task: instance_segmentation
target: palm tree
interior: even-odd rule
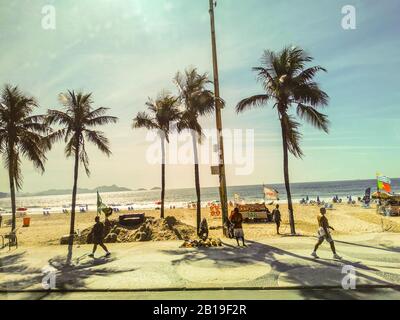
[[[1,93],[0,100],[0,152],[3,156],[5,167],[8,171],[11,198],[12,218],[11,230],[14,232],[16,227],[16,190],[22,189],[22,184],[21,161],[23,157],[30,161],[43,173],[44,171],[45,153],[50,147],[49,140],[45,138],[48,132],[48,128],[44,121],[45,117],[41,115],[32,115],[33,110],[38,107],[36,100],[32,97],[24,95],[17,86],[5,85]]]
[[[199,171],[198,150],[197,143],[201,143],[201,139],[203,134],[202,127],[198,121],[200,116],[208,115],[213,112],[215,103],[213,92],[207,89],[206,86],[211,83],[206,73],[202,74],[198,73],[196,68],[188,68],[183,74],[179,72],[176,75],[174,79],[179,91],[179,99],[184,108],[180,122],[178,124],[178,130],[181,131],[185,129],[189,129],[191,133],[193,147],[194,159],[195,184],[197,201],[196,210],[196,220],[197,230],[199,230],[201,218],[201,201],[200,184]]]
[[[133,120],[132,128],[145,128],[151,130],[157,130],[160,137],[161,145],[161,152],[162,156],[161,167],[161,218],[164,218],[165,181],[165,141],[169,144],[169,134],[171,130],[171,124],[180,119],[180,113],[177,104],[177,98],[165,92],[160,94],[155,101],[149,98],[148,102],[145,102],[150,114],[143,112],[139,112]]]
[[[93,109],[92,93],[86,94],[79,92],[69,91],[59,95],[59,100],[65,110],[48,110],[47,121],[49,125],[57,124],[63,127],[54,133],[58,138],[63,138],[66,144],[65,153],[67,157],[74,156],[74,180],[72,194],[72,201],[70,227],[69,242],[68,261],[70,261],[72,256],[72,248],[74,239],[75,213],[78,180],[79,164],[83,164],[86,174],[90,175],[88,155],[86,151],[86,147],[87,143],[92,143],[105,155],[110,156],[111,152],[109,146],[109,141],[103,132],[92,129],[94,127],[117,122],[118,118],[105,115],[108,109],[103,107]]]
[[[315,75],[320,71],[326,71],[322,66],[314,66],[306,68],[306,64],[314,60],[299,47],[288,47],[277,53],[270,51],[265,51],[262,57],[261,66],[253,68],[253,71],[257,72],[258,78],[262,85],[265,93],[252,96],[239,102],[235,109],[238,113],[254,107],[265,105],[269,102],[273,102],[273,108],[277,110],[279,120],[280,120],[283,145],[284,173],[285,186],[288,200],[289,221],[292,234],[295,234],[295,226],[289,179],[288,158],[288,151],[297,158],[304,156],[300,146],[301,133],[299,131],[300,123],[295,120],[295,116],[289,113],[292,106],[296,106],[296,112],[298,117],[306,121],[315,127],[328,133],[329,122],[327,116],[316,109],[329,105],[328,104],[329,97],[319,86],[314,80]]]

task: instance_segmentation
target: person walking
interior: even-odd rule
[[[319,228],[318,231],[318,240],[311,255],[315,258],[319,258],[316,252],[318,248],[323,242],[325,240],[329,243],[333,254],[333,258],[336,259],[340,260],[341,258],[336,252],[335,245],[331,235],[329,229],[334,230],[334,228],[330,226],[328,220],[326,216],[326,209],[324,208],[320,208],[320,213],[317,218]]]
[[[277,204],[275,209],[273,210],[272,215],[273,213],[273,218],[276,225],[277,234],[280,235],[280,230],[279,232],[281,221],[281,214],[279,208],[279,204]]]
[[[95,220],[95,224],[92,229],[91,234],[93,238],[93,247],[92,254],[89,254],[89,258],[90,257],[94,258],[94,254],[96,250],[98,245],[102,247],[105,251],[106,253],[105,257],[109,257],[111,253],[109,252],[107,248],[104,244],[103,242],[104,236],[104,224],[100,221],[100,217],[96,215]]]
[[[234,236],[237,242],[238,246],[240,246],[239,241],[239,239],[241,239],[244,247],[246,247],[246,246],[244,238],[243,226],[242,228],[243,217],[238,208],[236,207],[231,213],[229,219],[233,224],[234,232]]]

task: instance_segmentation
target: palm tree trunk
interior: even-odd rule
[[[284,170],[284,175],[285,185],[287,196],[288,206],[289,216],[289,220],[291,232],[292,235],[296,234],[295,230],[295,226],[293,208],[291,194],[289,176],[288,154],[287,140],[285,132],[285,127],[283,122],[281,121],[282,136],[283,144],[283,150],[284,166],[283,164]]]
[[[164,218],[164,208],[165,190],[165,141],[163,137],[161,139],[161,149],[162,155],[161,174],[161,218]]]
[[[67,263],[70,263],[72,258],[72,252],[74,240],[74,236],[75,212],[76,203],[77,187],[78,175],[79,167],[79,142],[78,142],[75,148],[75,153],[74,174],[74,183],[72,193],[72,200],[71,215],[70,224],[69,243],[68,250]],[[76,140],[79,141],[79,139]]]
[[[15,185],[15,181],[13,171],[13,156],[12,154],[10,155],[9,172],[10,194],[11,199],[12,217],[11,232],[15,231],[16,227],[16,204]]]
[[[194,161],[195,181],[196,195],[197,199],[196,210],[196,222],[197,232],[198,232],[200,228],[201,216],[201,201],[200,184],[199,171],[197,141],[196,136],[193,132],[192,135],[192,139],[194,155]]]

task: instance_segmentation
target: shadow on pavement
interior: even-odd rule
[[[42,278],[42,273],[41,269],[29,267],[24,261],[24,258],[26,254],[25,250],[24,252],[16,252],[6,256],[0,257],[0,273],[16,274],[22,276],[17,279],[10,280],[6,281],[2,280],[0,283],[0,290],[4,291],[21,290],[27,289],[33,285],[40,283]]]
[[[52,267],[55,273],[56,278],[56,290],[88,289],[86,282],[89,278],[96,276],[107,277],[115,274],[129,272],[137,270],[138,269],[118,269],[105,267],[116,259],[103,258],[91,259],[88,261],[82,261],[78,258],[71,264],[66,263],[67,256],[58,256],[48,260],[48,266],[43,267]],[[7,281],[1,280],[0,285],[0,290],[6,292],[15,292],[19,291],[27,293],[29,299],[29,290],[31,289],[44,291],[32,293],[36,300],[39,294],[42,299],[52,292],[41,288],[42,281],[45,274],[43,269],[33,268],[27,265],[23,260],[27,252],[23,252],[15,253],[0,258],[0,273],[5,273],[19,276]]]
[[[335,243],[339,243],[348,245],[361,247],[374,249],[377,250],[381,250],[396,253],[400,253],[400,247],[385,245],[381,245],[381,247],[366,245],[358,243],[353,243],[339,240],[335,240]]]
[[[96,258],[92,260],[82,262],[78,258],[77,262],[70,264],[66,263],[68,257],[59,256],[49,260],[49,265],[56,270],[56,287],[58,290],[87,289],[86,280],[91,277],[98,276],[105,277],[116,274],[135,271],[138,268],[126,269],[119,269],[104,267],[117,259],[113,258]]]
[[[368,266],[359,261],[316,259],[285,250],[269,245],[253,241],[246,240],[249,245],[247,248],[240,248],[224,243],[224,248],[208,248],[165,250],[162,252],[172,255],[176,255],[180,257],[172,262],[174,264],[197,262],[211,260],[213,264],[216,268],[225,268],[249,265],[253,263],[264,263],[272,269],[269,275],[274,277],[276,287],[280,275],[284,273],[285,281],[296,287],[300,290],[303,299],[329,299],[336,295],[331,294],[329,288],[341,289],[341,280],[346,274],[341,273],[343,266],[348,265],[353,266],[356,270],[369,272],[366,274],[357,272],[357,278],[383,286],[391,287],[394,284],[374,275],[379,272],[379,270]],[[358,296],[355,290],[342,290],[341,299],[354,299]],[[320,285],[315,285],[317,277],[320,281]],[[265,275],[255,280],[263,281]],[[321,290],[309,290],[320,286]],[[332,272],[336,272],[337,269],[337,275],[332,276]],[[285,259],[279,259],[285,255]],[[242,283],[237,287],[240,291],[240,286]],[[369,290],[373,291],[372,286]]]

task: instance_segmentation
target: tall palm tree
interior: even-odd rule
[[[56,124],[64,127],[53,133],[59,138],[63,138],[66,144],[65,153],[67,157],[74,156],[74,178],[72,194],[72,201],[70,227],[69,242],[68,261],[70,261],[72,254],[72,248],[74,239],[75,215],[75,211],[77,191],[79,164],[83,164],[86,174],[90,175],[88,155],[86,151],[86,147],[87,143],[92,143],[105,155],[110,156],[111,152],[109,146],[109,141],[103,132],[93,129],[93,127],[104,125],[117,122],[118,118],[105,115],[108,108],[101,107],[94,109],[92,106],[93,102],[91,93],[87,94],[80,92],[69,91],[59,95],[59,100],[64,108],[63,110],[48,110],[47,121],[49,125]]]
[[[43,174],[44,171],[44,163],[46,159],[45,153],[50,147],[49,140],[45,138],[49,128],[44,122],[45,117],[42,115],[32,115],[33,111],[39,106],[33,97],[25,96],[17,86],[5,85],[1,92],[0,101],[0,152],[3,156],[5,168],[8,170],[11,200],[12,216],[11,230],[15,232],[16,224],[16,190],[20,190],[22,186],[21,159],[25,158],[32,162]]]
[[[328,104],[329,97],[319,86],[313,79],[319,71],[327,72],[323,67],[319,66],[306,67],[306,64],[314,60],[299,47],[288,47],[277,53],[270,51],[265,51],[262,57],[261,66],[252,69],[256,72],[265,92],[261,94],[255,95],[240,101],[236,107],[238,113],[254,107],[265,105],[269,102],[273,102],[272,106],[277,111],[280,122],[283,146],[284,174],[285,185],[288,201],[289,218],[291,233],[295,235],[295,226],[289,179],[288,158],[288,151],[297,158],[304,156],[300,146],[301,133],[299,132],[300,124],[290,112],[291,107],[295,106],[297,115],[300,119],[305,120],[313,126],[328,133],[329,122],[327,116],[316,109],[329,105]]]
[[[146,102],[146,105],[150,114],[143,112],[139,112],[133,120],[132,128],[145,128],[151,130],[157,130],[160,137],[162,158],[161,165],[161,211],[160,216],[164,219],[165,180],[165,142],[169,143],[169,136],[172,124],[180,119],[180,114],[177,103],[178,99],[170,94],[163,92],[157,97],[155,101],[149,98],[148,102]]]
[[[199,230],[201,218],[201,197],[199,172],[198,149],[198,143],[201,143],[201,139],[203,134],[202,128],[199,122],[199,117],[211,114],[213,112],[215,104],[213,92],[207,89],[207,85],[211,83],[206,73],[202,74],[198,73],[196,68],[189,68],[183,73],[178,72],[174,79],[179,91],[179,99],[184,108],[181,119],[178,124],[178,130],[190,129],[192,138],[194,162],[195,184],[197,201],[196,210],[196,220],[197,230]]]

